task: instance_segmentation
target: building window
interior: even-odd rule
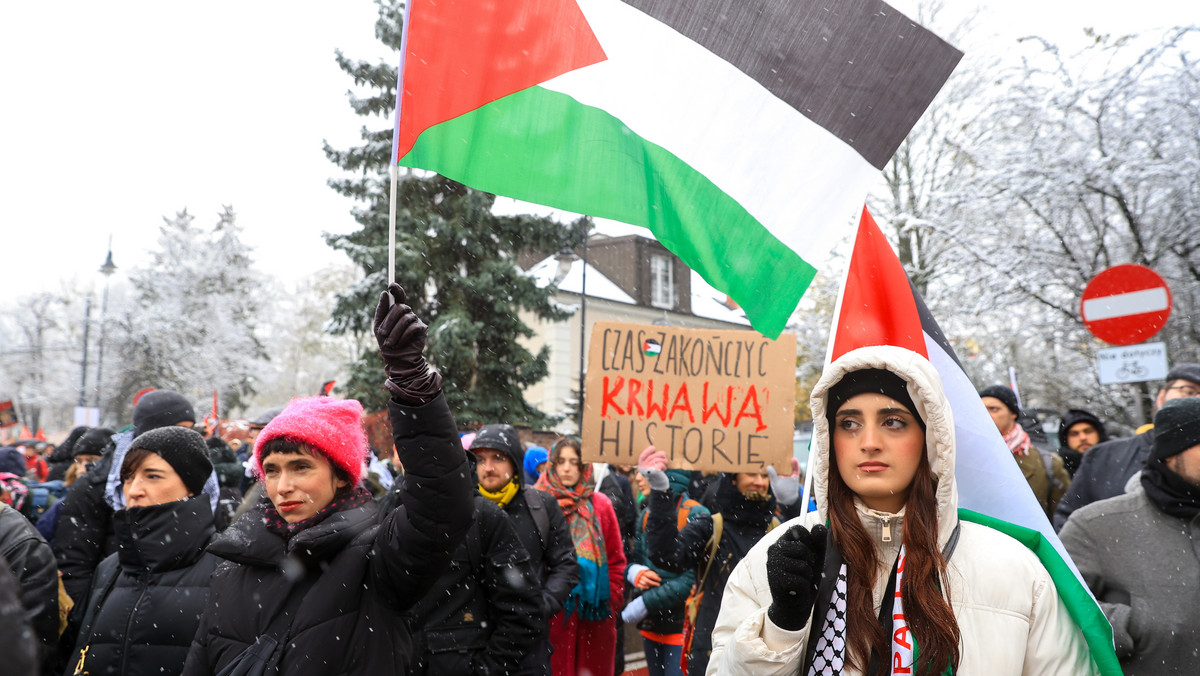
[[[673,267],[671,259],[665,256],[657,255],[652,255],[650,260],[651,266],[651,306],[666,309],[672,309],[675,304],[675,289],[673,277]]]

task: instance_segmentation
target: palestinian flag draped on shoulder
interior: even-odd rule
[[[937,370],[953,413],[956,437],[955,476],[959,493],[960,519],[989,526],[1011,536],[1032,550],[1049,572],[1068,611],[1085,636],[1093,660],[1101,673],[1119,676],[1122,672],[1113,645],[1112,629],[1046,517],[951,346],[904,271],[901,262],[865,207],[845,279],[838,300],[828,358],[830,362],[853,349],[874,345],[895,345],[923,354]]]
[[[872,183],[962,57],[958,51],[879,0],[824,2],[809,0],[410,0],[404,32],[393,158],[399,165],[431,170],[483,191],[649,228],[662,243],[743,308],[755,329],[776,338],[816,272],[805,252],[825,252],[843,228],[852,226]]]

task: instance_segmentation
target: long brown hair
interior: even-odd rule
[[[908,493],[903,524],[903,540],[907,555],[903,579],[902,598],[909,627],[920,643],[916,674],[937,676],[950,664],[956,669],[959,663],[961,633],[949,602],[949,588],[939,589],[938,579],[945,579],[946,562],[937,545],[938,524],[935,491],[936,482],[924,452]],[[830,448],[828,503],[833,539],[847,567],[847,663],[863,673],[867,673],[869,656],[872,650],[882,658],[891,654],[891,635],[880,624],[873,606],[872,591],[879,573],[873,542],[861,523],[853,503],[854,494],[842,479]],[[890,656],[880,660],[880,673],[886,674],[890,666]]]

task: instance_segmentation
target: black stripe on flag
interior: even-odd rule
[[[909,285],[914,298],[923,332],[927,334],[958,366],[960,370],[964,370],[962,364],[953,348],[915,287],[909,279]]]
[[[880,0],[622,0],[725,59],[782,100],[850,146],[875,167],[882,169],[948,78],[963,53]]]

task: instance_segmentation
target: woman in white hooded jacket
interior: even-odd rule
[[[1096,674],[1082,634],[1070,618],[1047,571],[1026,547],[996,530],[958,519],[953,418],[937,372],[923,356],[899,347],[877,346],[857,349],[842,356],[827,368],[811,394],[815,449],[812,468],[817,511],[773,530],[750,551],[731,575],[714,632],[708,675],[943,674],[969,675]]]

